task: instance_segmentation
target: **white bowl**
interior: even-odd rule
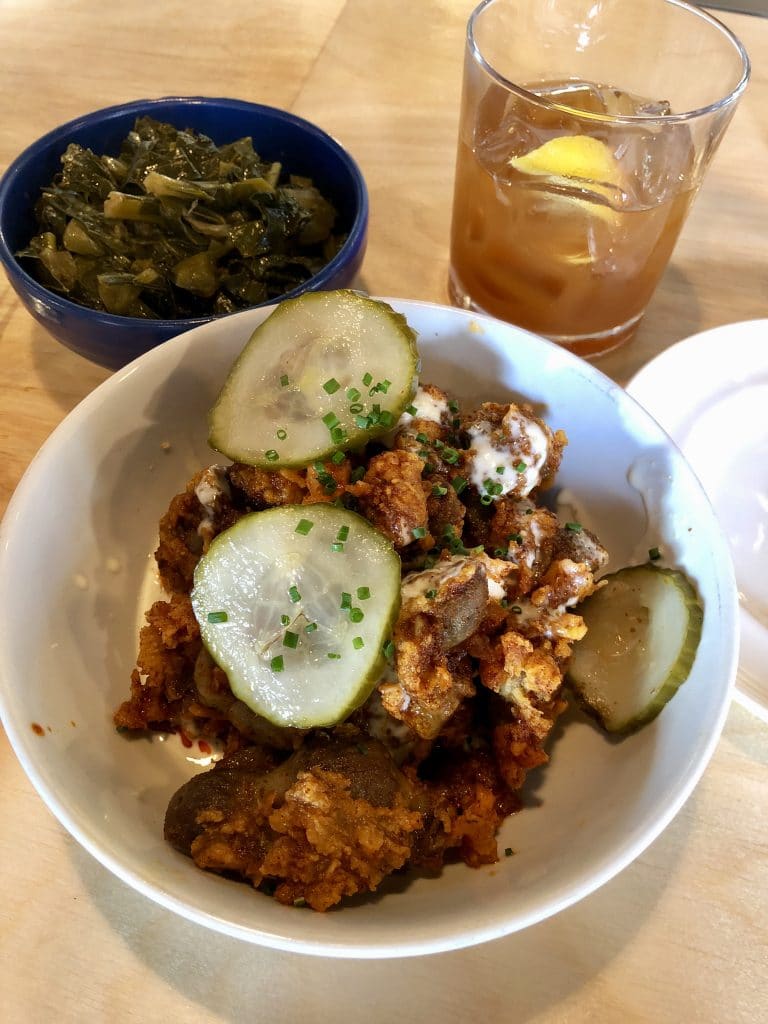
[[[595,528],[612,554],[612,567],[644,559],[654,545],[695,580],[705,606],[702,641],[691,676],[655,723],[622,742],[610,741],[580,713],[570,713],[554,738],[551,763],[530,778],[527,808],[504,824],[499,843],[516,854],[479,871],[453,864],[438,877],[397,880],[374,898],[323,915],[282,905],[241,885],[199,870],[162,840],[163,817],[170,795],[197,767],[179,741],[130,741],[114,732],[110,714],[127,693],[147,591],[159,517],[193,472],[214,459],[206,444],[206,414],[234,358],[268,310],[256,309],[199,327],[153,350],[108,380],[78,406],[43,446],[12,498],[0,535],[0,620],[6,625],[0,645],[0,712],[17,756],[47,805],[78,841],[120,878],[168,908],[209,927],[256,943],[319,955],[359,957],[407,956],[466,946],[522,929],[583,898],[631,862],[667,825],[694,787],[715,747],[728,707],[737,659],[737,597],[728,549],[706,497],[687,463],[655,422],[615,384],[579,358],[517,328],[458,310],[390,299],[419,332],[425,380],[447,387],[466,399],[502,399],[521,394],[544,406],[547,420],[571,438],[558,481],[575,499],[582,521]]]

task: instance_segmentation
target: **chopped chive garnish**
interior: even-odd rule
[[[458,496],[467,486],[467,480],[464,478],[459,476],[452,479],[451,485]]]
[[[337,540],[342,542],[347,540],[349,535],[349,527],[345,525],[340,528],[337,535]]]
[[[363,611],[360,608],[354,607],[350,609],[349,614],[350,621],[354,623],[358,623],[362,621],[365,616]]]
[[[329,378],[322,386],[326,393],[331,395],[339,390],[341,386],[338,381],[334,378]]]
[[[356,415],[362,413],[363,409],[363,405],[359,402],[355,402],[349,406],[349,410],[351,414]]]
[[[330,433],[332,442],[335,444],[339,445],[343,444],[346,439],[346,436],[343,427],[339,425],[331,429]]]
[[[350,609],[352,606],[352,599],[351,594],[346,592],[342,592],[340,605],[341,609]]]
[[[357,636],[353,638],[352,644],[354,649],[358,650],[364,648],[364,642],[363,637]]]
[[[365,415],[357,415],[355,419],[355,423],[358,428],[363,430],[368,429],[372,425],[372,421],[370,417]]]
[[[459,412],[459,405],[458,401],[454,400],[449,400],[448,405],[449,410],[453,413]]]
[[[427,435],[422,432],[420,432],[415,435],[416,440],[425,445],[430,443],[430,439]]]
[[[279,453],[274,449],[270,449],[265,452],[265,456],[268,461],[273,462],[279,460]]]
[[[311,633],[317,630],[318,626],[316,622],[312,622],[307,624],[305,628],[305,633]]]
[[[285,387],[289,385],[289,379],[287,374],[283,374],[280,378],[280,383],[281,387]]]
[[[355,388],[351,388],[347,389],[346,394],[348,401],[354,403],[358,402],[361,396],[361,392]]]
[[[289,598],[292,603],[296,603],[300,601],[301,597],[300,593],[295,585],[292,585],[288,591]]]
[[[322,421],[329,430],[330,430],[339,425],[340,421],[335,413],[331,411],[322,417]]]
[[[281,624],[281,625],[286,626],[291,622],[290,618],[291,617],[286,614],[282,614],[280,618]]]
[[[390,659],[394,656],[395,652],[395,644],[390,640],[383,645],[382,651],[386,659]]]
[[[511,847],[507,847],[504,851],[505,856],[508,857],[512,856],[514,853],[513,849]]]
[[[295,529],[295,532],[306,536],[310,532],[313,527],[313,522],[307,519],[301,519],[298,523]]]
[[[213,624],[228,622],[228,613],[225,611],[216,611],[214,612],[209,612],[207,616],[207,621]]]
[[[336,542],[331,543],[330,547],[332,551],[339,553],[344,551],[344,543],[336,541]]]
[[[336,482],[332,478],[324,483],[323,488],[326,494],[331,494],[335,492],[337,488]]]
[[[372,384],[373,378],[371,374],[366,372],[362,378],[362,382],[367,388]]]
[[[331,461],[336,465],[340,465],[345,459],[345,455],[343,451],[336,451],[331,457]]]
[[[413,417],[416,416],[418,410],[415,405],[411,404],[405,407],[405,412]]]
[[[297,897],[293,902],[294,907],[303,907],[307,905],[305,897]]]
[[[283,440],[287,439],[287,431],[283,428],[281,428],[276,431],[276,435],[278,439]]]
[[[279,672],[283,671],[284,667],[284,660],[282,656],[276,656],[271,659],[270,665],[271,669],[275,672]]]
[[[518,614],[522,612],[522,609],[520,605],[512,605],[510,608],[511,611]]]
[[[496,473],[498,474],[502,474],[505,472],[505,468],[502,464],[502,466],[497,466],[496,469]]]
[[[350,482],[354,483],[359,481],[365,476],[366,470],[364,466],[359,466],[354,469],[350,475]]]
[[[489,506],[493,501],[493,495],[485,493],[481,497],[481,503],[485,506]]]
[[[457,417],[452,419],[452,424],[453,429],[458,429],[461,425],[461,419]]]
[[[572,532],[578,533],[582,531],[582,527],[580,523],[576,522],[568,522],[564,525],[566,529]]]
[[[436,467],[431,463],[427,461],[424,465],[423,472],[424,474],[428,475],[433,473]]]
[[[380,414],[379,419],[380,424],[385,427],[392,427],[394,420],[394,418],[391,412],[387,410],[383,410]]]
[[[330,652],[327,654],[327,658],[333,660],[339,660],[342,656],[338,653]]]
[[[443,496],[447,493],[447,489],[445,486],[438,484],[434,484],[432,490],[432,496]]]
[[[503,487],[501,483],[487,479],[484,482],[484,486],[487,493],[491,495],[499,495],[503,492]]]
[[[494,549],[494,558],[502,559],[506,557],[507,553],[505,549],[498,547]]]
[[[432,446],[436,451],[440,451],[446,447],[445,443],[441,439],[437,438],[432,442]]]
[[[437,594],[437,590],[433,588],[425,591],[425,597],[428,599],[434,599]]]
[[[459,460],[459,453],[456,449],[449,447],[445,447],[442,453],[442,457],[444,461],[450,464],[456,464]]]
[[[283,646],[294,650],[298,644],[299,638],[298,634],[291,631],[286,630],[283,639]]]
[[[661,553],[658,547],[654,547],[648,550],[650,560],[657,560],[661,558]]]
[[[370,598],[370,589],[367,587],[359,587],[356,592],[358,600],[366,600]]]
[[[423,448],[418,450],[416,454],[421,458],[424,459],[428,458],[429,454],[430,454],[428,450]]]
[[[526,471],[527,467],[526,463],[520,460],[513,467],[518,474],[522,474]]]
[[[427,532],[426,528],[422,526],[417,527],[413,528],[412,533],[414,539],[421,539],[425,537]]]

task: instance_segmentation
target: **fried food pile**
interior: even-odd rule
[[[264,470],[244,465],[212,466],[196,474],[162,517],[156,560],[168,599],[154,603],[142,628],[130,695],[114,715],[116,727],[133,732],[151,730],[180,733],[182,740],[214,744],[223,756],[212,769],[194,776],[170,799],[164,837],[200,867],[246,880],[282,902],[326,910],[346,897],[375,890],[387,875],[404,868],[437,870],[450,859],[477,866],[497,861],[497,831],[505,818],[520,808],[520,790],[529,771],[547,761],[546,740],[565,705],[561,687],[572,644],[585,634],[584,622],[571,608],[591,593],[608,556],[595,537],[576,523],[563,524],[536,499],[553,482],[566,442],[526,405],[485,403],[463,414],[457,402],[434,386],[424,385],[385,443],[371,443],[361,452],[298,470]],[[402,562],[401,608],[393,632],[389,665],[367,702],[335,727],[308,731],[271,725],[234,696],[226,676],[204,648],[190,601],[195,566],[211,541],[245,514],[281,505],[338,502],[361,513],[391,541]]]

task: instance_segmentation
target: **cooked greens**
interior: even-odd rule
[[[344,238],[333,234],[337,211],[308,178],[291,175],[284,181],[281,164],[262,161],[248,137],[219,147],[204,135],[141,116],[123,142],[118,156],[100,155],[72,142],[61,158],[62,169],[52,184],[43,189],[35,209],[39,231],[17,256],[33,260],[33,271],[43,285],[80,304],[126,316],[170,319],[229,313],[277,298],[314,275],[335,255]]]

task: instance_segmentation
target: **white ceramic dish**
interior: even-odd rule
[[[735,697],[763,720],[768,721],[768,318],[723,326],[694,335],[670,347],[640,371],[626,389],[654,416],[680,447],[708,493],[730,544],[739,591],[741,628],[741,650]]]
[[[320,955],[376,958],[420,954],[467,946],[524,928],[583,898],[629,864],[665,827],[691,792],[715,747],[728,706],[736,661],[737,597],[726,543],[695,475],[654,421],[618,387],[588,364],[537,337],[496,321],[424,303],[391,300],[419,332],[425,379],[449,388],[467,400],[525,395],[541,404],[550,423],[566,429],[571,439],[559,478],[586,524],[594,526],[612,553],[614,566],[647,558],[647,548],[657,545],[694,578],[705,603],[704,631],[692,676],[652,726],[621,742],[611,742],[578,713],[570,714],[554,740],[551,764],[531,778],[529,807],[506,822],[499,843],[517,854],[483,870],[451,865],[438,877],[396,881],[374,899],[322,915],[286,907],[233,882],[200,871],[162,840],[162,824],[168,797],[197,767],[174,737],[166,742],[129,741],[111,728],[111,713],[128,690],[159,516],[195,470],[213,460],[206,444],[206,414],[233,359],[267,311],[253,310],[193,330],[157,348],[112,377],[81,403],[44,445],[14,495],[0,533],[0,617],[12,625],[0,643],[0,708],[8,735],[24,768],[50,809],[83,846],[124,881],[163,905],[199,923],[255,943]]]

